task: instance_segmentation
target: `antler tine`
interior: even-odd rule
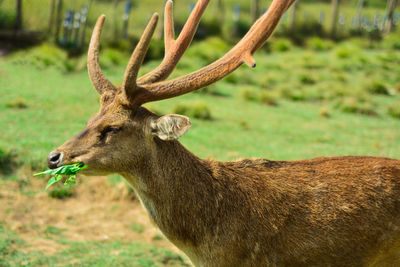
[[[125,72],[123,81],[122,86],[125,92],[125,96],[129,99],[129,98],[133,97],[135,91],[137,86],[137,77],[140,67],[142,64],[150,43],[156,27],[157,25],[159,15],[156,13],[152,15],[152,16],[148,24],[145,29],[145,30],[132,54],[128,64]]]
[[[274,0],[266,13],[262,15],[240,42],[221,58],[213,63],[199,70],[181,77],[167,81],[148,84],[140,84],[140,88],[141,94],[136,97],[134,101],[137,106],[148,102],[160,100],[182,95],[209,85],[223,78],[235,70],[244,63],[252,67],[256,65],[252,55],[269,37],[277,25],[282,15],[290,6],[296,0]]]
[[[165,48],[165,52],[169,51],[175,40],[174,41],[175,35],[174,27],[173,14],[173,4],[172,0],[168,0],[165,6],[164,17],[164,32]]]
[[[174,38],[173,5],[172,0],[168,0],[165,7],[164,24],[165,51],[165,55],[163,60],[157,68],[138,79],[138,84],[144,84],[158,82],[167,79],[174,69],[190,44],[193,38],[202,16],[210,0],[199,0],[191,13],[180,34],[176,40]]]
[[[281,17],[287,10],[296,0],[290,0],[286,2],[286,6],[285,7],[285,2],[281,3],[275,3],[275,6],[274,3],[275,1],[273,2],[268,10],[265,15],[265,16],[269,16],[268,14],[271,9],[271,13],[276,9],[278,4],[282,4],[282,6],[278,8],[280,9],[278,10],[283,10],[281,14],[278,16],[273,16],[271,15],[271,21],[266,20],[262,17],[256,21],[256,22],[246,35],[244,37],[241,41],[246,42],[248,37],[249,38],[254,38],[254,35],[258,34],[257,33],[257,32],[262,31],[266,29],[265,34],[260,37],[262,38],[258,38],[258,42],[254,43],[253,47],[250,53],[252,54],[262,46],[272,33],[276,26],[278,24]],[[270,27],[273,26],[271,30],[267,28]]]
[[[88,53],[88,62],[87,64],[89,76],[91,80],[93,85],[101,96],[106,90],[115,90],[114,86],[105,76],[100,67],[99,62],[99,49],[100,37],[102,29],[105,19],[105,15],[101,15],[98,19],[94,28],[89,46]]]

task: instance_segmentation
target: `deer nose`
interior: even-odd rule
[[[48,160],[48,167],[51,169],[57,168],[60,163],[62,159],[63,155],[62,153],[53,151],[53,152],[50,153],[47,160]]]

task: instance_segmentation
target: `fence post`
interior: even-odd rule
[[[79,49],[83,47],[85,44],[86,30],[87,22],[88,6],[83,6],[81,10],[81,16],[80,21],[81,29],[81,34],[80,39],[78,43],[78,47]],[[89,5],[91,4],[89,1]]]
[[[128,28],[129,20],[131,8],[132,7],[132,3],[129,1],[127,1],[125,7],[125,9],[123,17],[123,25],[122,36],[123,38],[127,38],[128,36],[128,32],[127,34]]]
[[[292,5],[291,10],[289,22],[289,29],[290,33],[294,33],[296,24],[296,17],[298,6],[298,1],[297,1]]]
[[[74,12],[70,10],[69,10],[65,13],[65,17],[63,23],[63,36],[61,40],[61,44],[63,47],[67,47],[70,45],[72,36],[72,31],[74,19]]]
[[[16,3],[16,16],[14,28],[15,32],[20,31],[22,28],[22,0],[17,0]]]
[[[56,29],[54,38],[56,43],[59,43],[60,27],[61,27],[62,19],[62,18],[63,0],[58,0],[57,10],[56,17]]]
[[[79,34],[81,26],[80,23],[81,20],[81,16],[80,12],[75,12],[73,19],[73,27],[74,35],[73,44],[74,48],[78,48],[79,38]]]
[[[260,14],[260,9],[259,0],[253,0],[252,2],[251,11],[253,22],[255,22],[258,18]]]
[[[234,24],[233,27],[233,35],[236,36],[238,35],[239,27],[240,8],[240,6],[239,4],[235,4],[234,8],[233,17]]]
[[[331,33],[331,37],[334,38],[336,37],[337,25],[338,18],[339,12],[339,8],[340,0],[332,0],[332,16]]]
[[[396,7],[397,3],[397,0],[388,0],[387,7],[387,19],[386,30],[389,34],[391,32],[395,29],[394,16],[394,11]]]
[[[325,12],[324,11],[320,11],[319,19],[319,23],[322,25],[324,25],[325,17]]]
[[[117,24],[118,18],[117,9],[119,2],[119,0],[114,0],[113,3],[114,3],[113,12],[113,34],[114,40],[118,40],[119,36],[118,31],[118,22]]]
[[[55,0],[51,0],[50,6],[49,17],[48,32],[48,36],[52,36],[51,35],[53,31],[54,25],[54,18],[55,4]]]
[[[357,10],[357,27],[360,28],[361,28],[362,11],[364,4],[364,0],[360,0],[358,1]]]
[[[341,32],[343,32],[346,24],[346,15],[344,13],[340,13],[339,18],[339,23]]]
[[[214,11],[215,22],[217,20],[222,28],[225,20],[225,10],[223,0],[217,0],[216,3]]]

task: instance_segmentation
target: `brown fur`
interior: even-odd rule
[[[399,248],[400,244],[400,160],[369,157],[337,157],[287,162],[258,159],[249,159],[231,162],[220,162],[200,159],[188,151],[177,141],[163,141],[151,133],[150,125],[159,118],[144,108],[133,110],[122,106],[116,97],[114,102],[106,103],[100,112],[89,121],[85,130],[56,150],[65,154],[63,164],[81,161],[89,165],[86,174],[99,174],[118,173],[124,176],[134,188],[151,217],[168,238],[188,255],[196,266],[400,266]],[[123,127],[120,132],[102,136],[101,131],[108,126]]]

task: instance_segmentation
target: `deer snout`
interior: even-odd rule
[[[61,162],[63,157],[63,153],[54,151],[50,153],[47,160],[48,160],[48,167],[51,169],[57,168]]]

